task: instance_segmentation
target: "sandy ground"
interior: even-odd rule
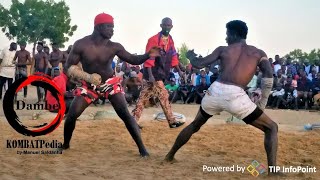
[[[7,140],[18,139],[28,139],[32,140],[39,139],[50,141],[54,140],[63,141],[63,123],[53,132],[48,135],[34,138],[21,135],[11,128],[1,113],[0,116],[0,149],[0,179],[111,179],[246,179],[255,179],[246,170],[244,173],[238,172],[221,173],[217,172],[202,172],[203,165],[212,166],[237,166],[247,167],[254,160],[267,165],[266,156],[263,145],[263,133],[253,127],[242,124],[226,124],[225,120],[231,117],[226,113],[212,117],[208,122],[176,155],[177,163],[167,163],[162,160],[173,144],[178,134],[182,129],[169,129],[167,123],[153,120],[153,114],[162,111],[156,108],[149,108],[144,111],[141,122],[144,127],[142,134],[143,140],[151,155],[148,159],[141,159],[134,143],[122,122],[116,116],[111,115],[103,120],[91,120],[89,113],[100,111],[112,111],[112,107],[106,105],[96,107],[90,106],[79,119],[71,144],[71,149],[60,154],[52,155],[17,155],[17,149],[6,149]],[[320,122],[319,112],[268,110],[265,112],[279,124],[279,136],[278,165],[283,166],[308,166],[317,168],[317,173],[291,173],[280,179],[320,179],[320,130],[303,131],[303,124]],[[175,104],[172,109],[187,116],[188,125],[198,111],[199,105],[185,105]],[[30,112],[21,112],[21,116],[25,124],[36,124],[31,119]],[[44,113],[38,122],[49,118],[55,114]],[[278,179],[276,178],[267,178],[265,174],[261,174],[258,179]]]

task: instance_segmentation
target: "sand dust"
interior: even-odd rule
[[[115,120],[78,120],[71,144],[71,149],[60,155],[16,155],[17,149],[6,149],[6,143],[7,139],[38,139],[63,141],[63,123],[50,135],[34,138],[23,136],[14,131],[5,120],[0,121],[0,129],[1,135],[0,142],[1,146],[0,159],[0,179],[77,179],[81,180],[96,179],[224,179],[256,179],[246,171],[244,173],[234,172],[228,173],[202,172],[203,165],[214,166],[230,166],[234,165],[247,166],[254,160],[267,164],[263,143],[263,133],[251,126],[240,124],[225,124],[225,119],[231,116],[225,113],[212,119],[197,133],[191,139],[176,155],[177,163],[165,163],[163,159],[173,144],[178,134],[182,129],[169,129],[166,122],[151,121],[153,113],[161,111],[158,109],[150,108],[143,112],[142,123],[144,127],[142,135],[145,144],[151,155],[149,159],[140,159],[138,150],[122,122]],[[280,124],[278,158],[278,164],[282,166],[313,166],[317,167],[317,173],[300,174],[288,174],[284,179],[320,179],[320,130],[305,132],[301,131],[301,126],[307,122],[320,122],[319,113],[287,111],[276,111],[270,110],[266,112]],[[185,114],[188,119],[188,124],[195,115],[200,106],[194,105],[173,105],[174,111]],[[265,174],[261,174],[259,178],[268,179]],[[33,123],[26,120],[25,123]]]

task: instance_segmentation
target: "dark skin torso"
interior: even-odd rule
[[[61,60],[62,62],[63,55],[61,51],[53,51],[52,53],[51,51],[50,58],[50,63],[52,66],[53,67],[58,67],[60,62]]]
[[[258,65],[262,71],[266,69],[266,60],[259,64],[260,59],[267,56],[263,51],[253,46],[248,45],[243,42],[238,42],[240,43],[235,43],[228,46],[222,46],[217,48],[213,53],[199,61],[202,61],[203,65],[197,66],[202,68],[204,64],[213,63],[220,59],[221,71],[218,81],[220,81],[229,84],[233,84],[245,88],[251,80],[256,71]],[[273,72],[267,73],[269,74]]]
[[[31,64],[30,61],[30,53],[28,51],[24,50],[23,51],[21,50],[19,51],[17,51],[15,56],[14,59],[14,60],[18,59],[17,64],[18,68],[20,66],[23,66]]]
[[[142,62],[141,56],[135,56],[129,53],[125,50],[121,44],[110,41],[111,40],[97,42],[92,35],[91,35],[79,40],[75,43],[73,49],[70,53],[68,57],[67,64],[68,69],[71,65],[75,65],[81,62],[84,71],[90,74],[95,73],[100,74],[103,82],[112,77],[113,77],[114,72],[112,68],[112,61],[116,54],[120,58],[132,64],[136,64]]]
[[[267,56],[262,53],[262,51],[253,46],[237,44],[234,44],[224,48],[223,52],[221,54],[221,70],[220,81],[235,84],[241,87],[246,87],[248,83],[249,83],[256,72],[256,69],[260,59],[264,56]]]
[[[35,57],[35,67],[38,71],[39,69],[41,70],[45,69],[47,65],[46,60],[47,56],[46,53],[42,52],[38,52],[35,56],[34,59]]]
[[[63,52],[63,57],[60,62],[64,65],[68,57],[68,52],[66,51]]]

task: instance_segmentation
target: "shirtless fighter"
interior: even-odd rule
[[[138,147],[141,157],[148,156],[148,153],[143,144],[138,126],[136,122],[128,110],[122,86],[120,84],[120,78],[115,77],[113,76],[114,72],[112,68],[112,61],[116,55],[121,59],[131,64],[136,65],[142,64],[144,62],[151,56],[160,56],[160,48],[155,47],[147,53],[143,55],[133,55],[127,52],[121,44],[109,40],[113,35],[113,27],[114,29],[113,17],[107,14],[103,13],[96,16],[94,22],[94,30],[92,34],[81,39],[75,42],[66,62],[65,73],[70,77],[80,79],[83,85],[75,90],[75,97],[69,110],[69,113],[65,121],[64,132],[64,140],[63,149],[69,149],[72,133],[75,128],[76,120],[89,105],[98,98],[102,96],[109,99],[117,114],[124,122],[128,130]],[[83,71],[76,65],[81,62],[83,69]]]
[[[32,64],[31,59],[30,52],[26,50],[25,51],[26,46],[26,42],[20,42],[20,50],[16,52],[15,56],[13,60],[16,65],[16,73],[15,80],[19,79],[23,77],[27,77],[28,75],[27,69],[27,65],[31,65]],[[26,101],[27,95],[27,86],[25,86],[24,89],[24,97],[23,101]],[[15,94],[15,100],[17,100],[17,94]]]
[[[269,166],[276,166],[276,159],[278,139],[277,135],[278,129],[277,124],[270,119],[263,111],[266,105],[273,83],[272,69],[265,52],[252,46],[246,44],[246,38],[248,29],[245,22],[235,20],[226,24],[227,32],[227,36],[226,40],[229,46],[221,46],[215,49],[213,53],[203,58],[197,58],[193,50],[187,52],[187,56],[193,66],[197,68],[203,68],[215,62],[220,59],[222,71],[220,76],[209,88],[201,103],[200,109],[194,121],[184,129],[178,136],[172,148],[166,157],[166,161],[172,161],[176,152],[191,138],[192,134],[197,132],[204,123],[214,114],[222,111],[226,111],[230,113],[234,116],[255,127],[261,130],[265,133],[264,143]],[[253,103],[245,92],[244,89],[250,81],[255,73],[258,65],[263,73],[262,84],[262,99],[256,104]]]

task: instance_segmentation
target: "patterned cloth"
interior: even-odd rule
[[[82,81],[82,86],[76,88],[73,93],[74,93],[75,96],[83,96],[88,104],[90,104],[100,97],[105,97],[106,99],[110,96],[120,93],[124,94],[124,91],[120,83],[121,79],[118,77],[112,77],[105,81],[105,83],[101,85],[97,86],[93,86],[84,81]]]
[[[166,89],[165,88],[163,81],[156,81],[154,84],[148,83],[144,81],[143,89],[142,89],[139,100],[138,101],[136,107],[132,112],[134,117],[135,117],[136,121],[139,121],[140,118],[145,105],[149,100],[152,96],[158,97],[159,100],[164,113],[170,125],[176,121],[172,112],[171,105],[169,102],[169,95]]]

